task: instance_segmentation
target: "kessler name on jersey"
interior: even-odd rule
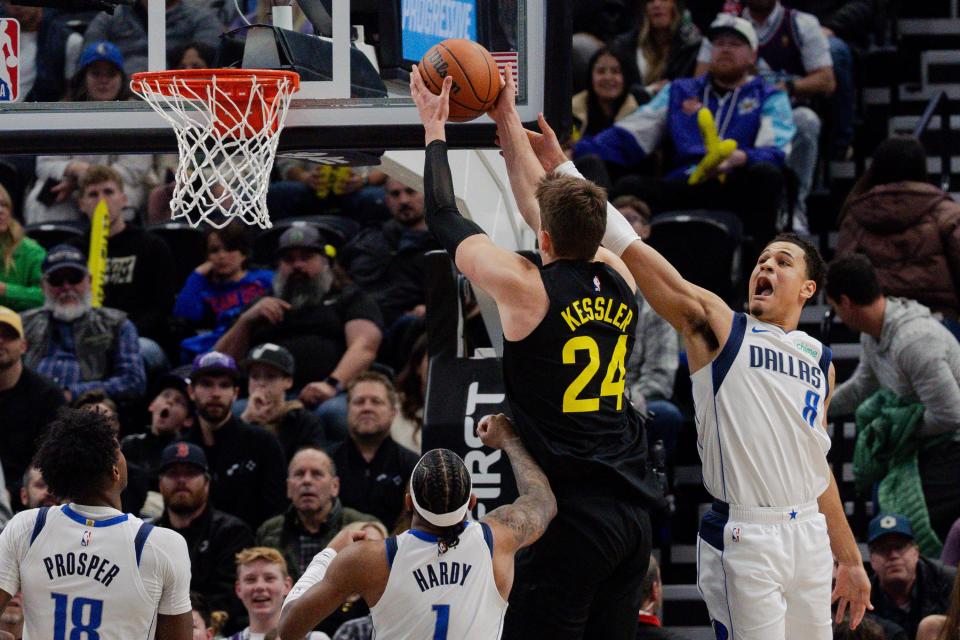
[[[99,582],[105,586],[109,587],[113,580],[120,572],[120,567],[106,558],[94,554],[67,552],[69,553],[60,553],[43,558],[43,564],[49,579],[54,580],[61,577],[78,575],[90,578]]]
[[[591,320],[606,322],[616,327],[621,331],[625,331],[627,327],[633,318],[633,311],[625,304],[606,297],[598,296],[594,298],[584,298],[574,301],[561,311],[561,316],[572,331],[576,331],[578,327]],[[613,312],[616,304],[616,313]]]
[[[753,344],[749,346],[750,368],[762,368],[791,377],[811,385],[816,389],[821,389],[823,378],[823,371],[817,366],[813,366],[786,353],[767,347]]]
[[[465,563],[439,561],[436,568],[430,563],[424,568],[418,568],[412,572],[420,591],[424,592],[434,587],[445,585],[463,586],[473,566]]]

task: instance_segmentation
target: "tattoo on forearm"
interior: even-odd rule
[[[487,516],[509,528],[520,546],[526,546],[540,537],[546,529],[556,512],[556,501],[546,476],[524,447],[518,438],[513,438],[505,443],[503,450],[508,456],[516,481],[520,497],[512,504],[499,507]]]

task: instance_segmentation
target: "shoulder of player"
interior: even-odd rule
[[[334,568],[334,564],[343,569],[341,577],[347,578],[358,592],[364,586],[383,581],[389,573],[387,562],[386,545],[385,541],[364,541],[353,542],[339,552],[328,570],[328,575],[332,572],[336,576],[339,572]]]
[[[186,541],[182,535],[175,530],[164,527],[154,525],[149,534],[144,544],[144,549],[152,549],[160,556],[167,558],[172,563],[180,563],[185,556],[189,560],[189,555]]]

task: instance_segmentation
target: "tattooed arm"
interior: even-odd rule
[[[557,503],[546,476],[530,455],[513,429],[510,420],[502,414],[484,417],[478,427],[478,434],[484,445],[502,450],[509,458],[520,495],[513,503],[499,507],[485,516],[481,521],[490,526],[494,541],[494,572],[498,589],[503,597],[507,599],[513,581],[514,555],[518,549],[531,545],[542,536],[557,513]]]

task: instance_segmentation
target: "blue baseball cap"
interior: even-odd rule
[[[869,525],[868,532],[868,544],[871,544],[883,536],[890,534],[899,534],[907,537],[912,540],[915,537],[909,519],[900,514],[882,513],[872,519]]]
[[[123,55],[118,47],[113,43],[106,41],[98,41],[90,44],[82,51],[77,68],[78,72],[82,71],[92,64],[99,61],[108,61],[122,71],[124,68],[124,60]]]
[[[66,268],[70,268],[78,270],[85,274],[88,273],[86,257],[82,251],[75,247],[68,244],[59,244],[52,248],[47,254],[42,264],[41,270],[43,275],[46,276],[54,271]]]
[[[208,472],[208,465],[206,456],[202,448],[195,444],[186,442],[179,442],[168,445],[162,452],[161,456],[159,470],[161,473],[174,464],[183,463],[190,464],[198,468],[204,472]]]
[[[196,383],[197,379],[206,375],[226,375],[232,378],[236,382],[242,376],[233,357],[218,351],[211,351],[204,354],[199,355],[194,359],[190,375],[191,384]]]

